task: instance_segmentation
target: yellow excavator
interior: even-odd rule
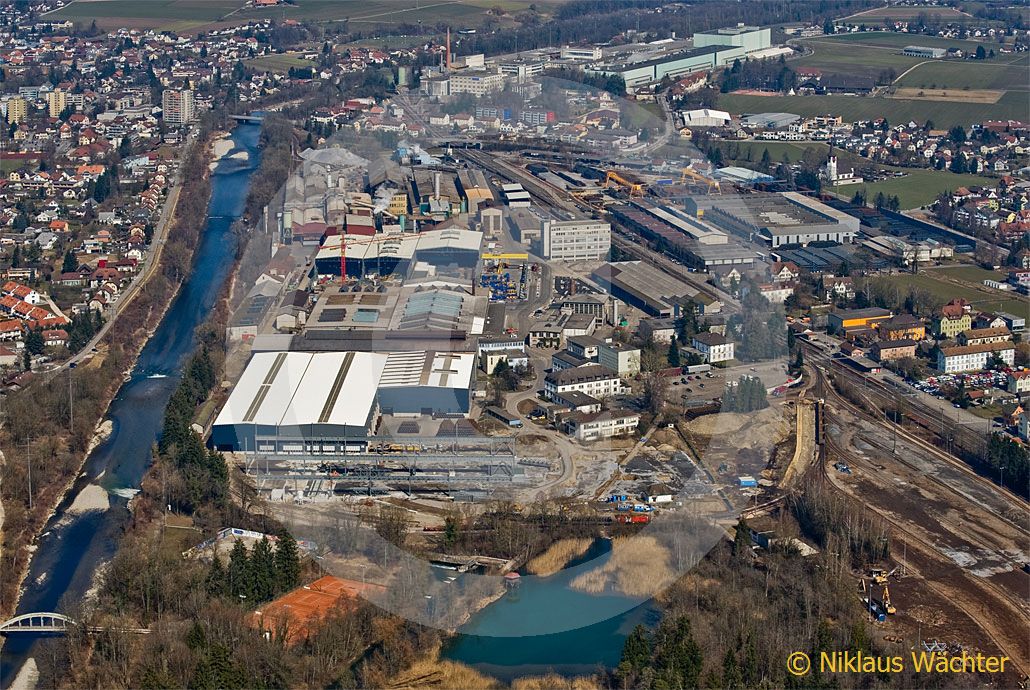
[[[882,591],[881,602],[886,613],[891,615],[896,614],[896,607],[891,602],[888,586],[885,585]]]

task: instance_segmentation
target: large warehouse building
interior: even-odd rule
[[[723,44],[705,46],[637,62],[617,62],[596,65],[586,70],[588,74],[622,77],[627,87],[632,88],[646,84],[660,81],[667,76],[674,79],[689,73],[714,69],[732,63],[735,59],[744,57],[747,51],[742,47]]]
[[[211,428],[211,445],[220,450],[266,453],[327,453],[358,452],[366,447],[368,437],[375,431],[380,413],[401,415],[464,416],[470,411],[475,362],[474,353],[416,351],[388,353],[354,352],[256,352]]]
[[[216,449],[258,452],[334,452],[348,445],[363,444],[379,413],[376,397],[377,385],[389,357],[385,354],[356,352],[338,353],[319,353],[279,352],[254,355],[212,427],[211,442]]]
[[[416,233],[381,233],[370,237],[333,235],[328,237],[316,256],[316,269],[320,275],[340,275],[340,263],[341,243],[346,241],[346,268],[348,277],[358,277],[370,274],[406,276],[415,261],[423,261],[439,267],[452,266],[471,269],[477,266],[483,233],[456,227]]]
[[[784,246],[805,246],[813,242],[846,244],[853,242],[859,230],[859,219],[812,198],[795,192],[787,192],[779,194],[754,194],[699,197],[688,202],[688,209],[695,213],[702,209],[706,221],[746,239],[762,241],[772,248]]]
[[[710,46],[731,46],[743,48],[747,53],[753,53],[771,47],[771,29],[739,24],[737,26],[706,32],[700,32],[693,35],[694,45],[698,48]]]

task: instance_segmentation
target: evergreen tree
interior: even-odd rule
[[[252,598],[259,601],[264,601],[272,598],[276,591],[276,569],[275,556],[271,545],[266,536],[262,538],[253,548],[249,561],[252,589]]]
[[[249,555],[246,546],[240,541],[236,541],[230,553],[228,572],[229,592],[232,596],[243,597],[251,596],[253,590]]]
[[[62,264],[62,273],[72,273],[78,270],[78,260],[74,251],[70,250],[65,253]]]
[[[275,552],[276,588],[280,593],[291,590],[299,585],[301,567],[300,558],[296,541],[289,532],[284,531],[278,541]]]
[[[668,362],[671,367],[677,367],[681,366],[681,362],[678,339],[674,335],[670,342],[667,358]]]
[[[225,596],[228,592],[228,576],[224,567],[217,553],[213,559],[205,579],[205,585],[208,595],[215,598]]]

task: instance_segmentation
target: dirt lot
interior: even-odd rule
[[[973,90],[919,88],[915,87],[903,87],[897,89],[891,97],[899,99],[955,102],[968,103],[980,103],[993,104],[998,102],[1005,92],[1000,90],[977,89]]]
[[[992,509],[987,501],[975,499],[976,486],[969,487],[943,471],[909,466],[919,449],[901,443],[896,456],[884,449],[883,428],[845,414],[835,419],[827,434],[847,450],[842,456],[853,468],[850,475],[826,468],[831,484],[884,518],[891,526],[891,559],[896,563],[906,563],[907,577],[892,587],[892,598],[900,613],[890,620],[908,636],[959,643],[969,650],[993,651],[998,647],[1024,670],[1030,668],[1030,641],[1026,634],[1026,621],[1030,613],[1027,597],[1030,579],[1019,567],[1028,558],[1026,530]]]

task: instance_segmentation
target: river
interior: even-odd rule
[[[610,541],[598,540],[585,555],[565,565],[565,569],[548,577],[523,576],[519,586],[477,613],[442,650],[443,657],[469,665],[484,673],[508,682],[518,677],[554,672],[564,676],[589,675],[618,665],[626,637],[637,624],[654,625],[660,617],[653,601],[612,594],[593,595],[572,588],[569,583],[584,571],[602,566],[610,556]]]
[[[233,153],[247,152],[247,159],[225,157],[213,171],[208,220],[199,241],[192,270],[152,337],[143,349],[129,379],[120,389],[107,412],[114,425],[110,437],[88,456],[83,473],[47,525],[29,570],[17,613],[67,610],[66,602],[79,602],[90,588],[97,568],[112,557],[129,516],[127,499],[137,490],[150,461],[151,449],[161,430],[165,407],[180,378],[181,369],[195,347],[195,328],[205,320],[230,273],[235,253],[235,240],[230,227],[243,211],[251,175],[261,160],[258,145],[260,126],[242,123],[232,131]],[[25,660],[30,657],[35,640],[27,636],[7,639],[0,654],[0,688],[9,688]],[[109,494],[109,508],[84,512],[69,510],[79,493],[90,484],[99,484]]]

